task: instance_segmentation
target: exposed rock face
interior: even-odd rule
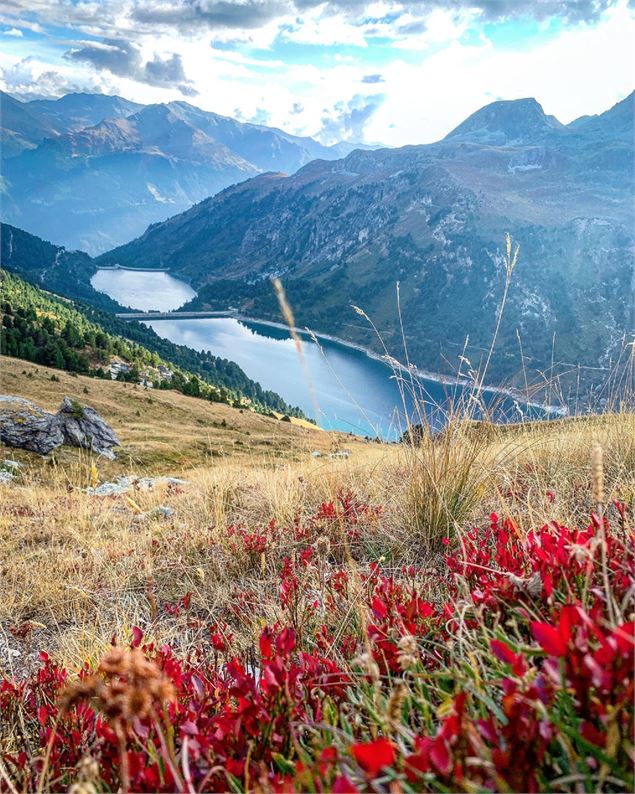
[[[383,352],[382,343],[397,360],[404,361],[404,336],[408,362],[431,371],[456,376],[463,355],[477,371],[490,344],[502,294],[505,231],[521,244],[520,263],[513,276],[494,356],[486,373],[488,384],[537,382],[575,374],[579,362],[584,380],[603,385],[635,323],[633,222],[634,93],[606,113],[565,126],[545,114],[535,100],[496,102],[474,114],[439,143],[355,152],[336,162],[315,160],[290,177],[268,173],[236,185],[149,229],[142,237],[98,259],[99,264],[153,267],[178,261],[174,274],[185,278],[199,292],[189,309],[225,309],[229,304],[250,317],[279,321],[281,314],[273,291],[264,287],[271,276],[281,277],[298,324]],[[350,305],[359,305],[381,331],[379,342],[370,323],[361,322]],[[569,381],[574,395],[582,394],[578,383]],[[396,281],[400,284],[397,312]]]
[[[3,396],[0,399],[0,440],[10,446],[24,449],[45,455],[64,443],[64,434],[55,416],[46,412],[34,403],[22,398]]]
[[[90,449],[110,459],[115,457],[112,447],[120,444],[114,432],[93,408],[80,406],[67,396],[63,400],[57,414],[50,414],[31,401],[22,398],[10,396],[0,396],[0,441],[10,446],[24,449],[45,455],[64,444]]]
[[[73,402],[67,395],[63,400],[58,413],[55,417],[63,433],[64,443],[75,446],[91,449],[109,459],[114,459],[115,455],[111,447],[120,445],[114,432],[95,410],[87,406],[83,407]]]

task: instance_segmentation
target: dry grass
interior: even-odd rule
[[[138,473],[146,469],[153,472],[187,468],[216,460],[238,460],[259,465],[277,459],[298,459],[312,450],[328,452],[344,443],[357,443],[337,434],[326,433],[300,420],[284,422],[248,411],[240,411],[224,405],[191,398],[173,391],[149,390],[137,385],[77,376],[7,357],[0,357],[0,392],[32,399],[48,411],[56,411],[64,395],[68,395],[82,403],[94,407],[115,430],[122,444],[117,463],[106,467],[104,471],[117,473],[132,468]],[[77,459],[76,451],[65,449],[57,457],[67,465]],[[59,381],[51,381],[53,374]]]
[[[565,523],[584,522],[591,508],[590,457],[595,444],[603,445],[607,498],[619,495],[632,504],[635,493],[635,416],[628,414],[504,429],[457,426],[442,439],[409,450],[406,446],[368,444],[203,402],[168,392],[150,393],[121,384],[60,375],[61,383],[50,383],[47,370],[4,359],[2,390],[30,397],[52,410],[66,392],[96,407],[120,434],[125,453],[116,464],[96,462],[98,478],[109,479],[115,474],[169,473],[189,480],[181,489],[159,485],[151,491],[134,491],[125,496],[101,498],[83,492],[94,476],[90,454],[68,450],[52,466],[24,453],[15,457],[28,462],[20,482],[0,488],[0,672],[19,672],[32,666],[37,649],[44,647],[75,668],[87,659],[97,660],[115,632],[121,637],[139,624],[153,640],[170,641],[185,650],[201,639],[190,615],[169,615],[162,607],[192,593],[192,611],[205,625],[227,617],[238,592],[246,593],[250,620],[240,626],[238,642],[249,646],[263,622],[275,623],[280,560],[294,551],[290,527],[297,516],[311,516],[321,503],[335,500],[339,488],[349,489],[360,499],[383,510],[350,549],[358,567],[383,556],[387,568],[429,560],[442,533],[485,522],[491,510],[512,518],[523,531],[553,518]],[[274,518],[282,529],[257,563],[232,549],[227,527],[236,523],[255,530]],[[349,459],[314,458],[312,450],[327,452],[343,443],[351,453]],[[167,518],[150,514],[157,505],[171,506],[175,514]],[[22,640],[11,633],[29,620],[33,630]],[[223,448],[227,453],[218,458],[209,451]],[[12,450],[3,450],[1,457],[14,457]]]

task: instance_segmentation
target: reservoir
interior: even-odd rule
[[[297,350],[288,330],[257,322],[226,318],[163,319],[145,321],[157,334],[174,342],[236,362],[250,378],[260,383],[263,388],[278,392],[290,405],[299,407],[325,429],[351,432],[357,435],[397,439],[407,426],[407,417],[417,422],[423,409],[434,426],[442,427],[448,404],[462,393],[464,387],[444,384],[425,378],[414,379],[406,372],[395,371],[386,363],[343,343],[320,339],[316,342],[308,335],[302,334],[302,356]],[[178,307],[195,294],[188,285],[166,273],[101,270],[93,277],[92,284],[123,304],[136,309],[169,311]],[[522,419],[521,409],[514,400],[488,394],[484,398],[497,404],[498,418]]]
[[[187,284],[165,272],[138,271],[121,269],[99,269],[91,279],[91,284],[93,288],[106,294],[124,306],[145,311],[172,311],[181,306],[196,295],[195,291]]]

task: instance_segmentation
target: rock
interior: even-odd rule
[[[22,464],[17,461],[9,459],[3,459],[0,464],[0,468],[13,471],[23,468],[23,464]]]
[[[173,477],[166,476],[153,478],[147,477],[140,478],[124,476],[119,476],[114,481],[104,483],[96,487],[90,487],[84,490],[87,494],[94,496],[115,496],[126,493],[132,489],[140,491],[148,491],[153,490],[156,485],[161,484],[169,486],[180,486],[188,483],[188,481]]]
[[[47,413],[33,402],[20,398],[1,396],[0,401],[0,441],[10,446],[24,449],[46,455],[64,443],[64,434],[54,415]]]
[[[14,481],[15,477],[11,472],[4,470],[0,470],[0,485],[6,485],[10,484]]]
[[[57,414],[50,414],[28,399],[10,396],[0,396],[0,441],[10,446],[24,449],[46,455],[65,443],[74,446],[90,449],[110,459],[114,458],[112,447],[119,444],[114,432],[93,408],[81,406],[69,397],[64,398]]]
[[[133,520],[137,523],[141,523],[146,520],[153,518],[166,519],[174,517],[175,513],[174,509],[165,505],[160,505],[150,510],[142,513],[135,516]]]
[[[115,457],[112,447],[119,446],[119,442],[114,432],[110,427],[93,408],[82,406],[66,395],[60,406],[57,417],[63,433],[65,443],[74,446],[90,449],[111,460]]]

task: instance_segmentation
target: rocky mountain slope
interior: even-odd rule
[[[293,136],[273,128],[240,122],[181,102],[143,106],[112,95],[70,94],[58,100],[40,100],[24,103],[2,93],[3,177],[3,219],[55,243],[96,253],[139,235],[149,224],[160,221],[231,185],[268,170],[292,173],[316,157],[334,160],[347,151],[345,144],[327,148],[313,139]]]
[[[438,143],[395,150],[357,151],[337,162],[313,161],[291,177],[266,174],[231,188],[150,229],[138,239],[103,256],[99,262],[168,267],[188,278],[199,291],[198,306],[238,306],[255,317],[277,317],[277,304],[267,280],[280,275],[299,322],[381,350],[372,328],[349,307],[358,304],[374,319],[392,354],[404,360],[395,284],[400,281],[400,305],[410,361],[428,368],[455,371],[468,335],[467,353],[475,366],[490,343],[503,288],[502,256],[506,231],[522,245],[489,379],[495,381],[517,375],[525,367],[534,373],[549,371],[552,359],[569,369],[582,363],[592,381],[601,381],[619,353],[625,333],[633,331],[635,270],[633,252],[633,94],[606,113],[565,125],[546,115],[534,99],[493,103],[474,114]]]
[[[52,244],[9,224],[0,223],[0,266],[8,271],[14,272],[45,289],[73,298],[85,301],[101,309],[114,312],[123,311],[123,307],[103,293],[96,291],[89,282],[96,269],[94,262],[90,256],[80,251],[72,251]]]

